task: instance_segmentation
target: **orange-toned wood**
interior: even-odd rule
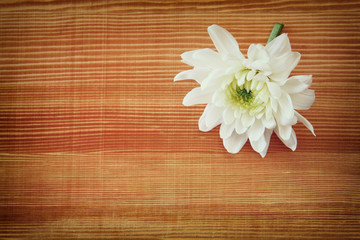
[[[359,138],[360,62],[360,5],[358,1],[147,1],[0,1],[0,239],[185,239],[353,239],[360,236],[360,142]],[[265,43],[275,21],[283,22],[294,50],[302,53],[302,61],[292,74],[312,74],[316,100],[311,110],[302,112],[314,125],[317,137],[313,137],[303,125],[297,124],[295,128],[298,138],[298,149],[294,152],[286,148],[276,137],[272,137],[268,154],[264,160],[247,143],[239,154],[231,155],[224,150],[217,128],[206,134],[198,130],[197,122],[204,106],[182,107],[182,99],[197,83],[190,81],[173,83],[174,74],[189,68],[180,62],[180,54],[184,51],[214,46],[206,32],[207,26],[216,23],[228,29],[237,39],[244,54],[250,43]]]

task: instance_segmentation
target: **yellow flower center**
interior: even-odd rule
[[[231,82],[232,83],[228,85],[227,90],[227,96],[231,103],[240,107],[244,107],[246,108],[250,106],[254,99],[254,95],[252,91],[248,89],[244,85],[238,86],[237,83],[236,78],[235,80]]]
[[[235,75],[233,79],[227,86],[225,89],[225,95],[228,103],[230,103],[235,111],[239,111],[241,113],[248,111],[249,114],[253,116],[259,114],[263,114],[264,112],[266,103],[261,100],[260,94],[262,94],[263,90],[267,91],[267,88],[265,82],[253,80],[254,79],[248,79],[247,77],[243,77],[242,84],[239,85],[239,80],[241,75],[247,76],[250,71],[249,69],[243,69],[240,73]]]

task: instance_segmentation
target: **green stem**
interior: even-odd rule
[[[275,23],[275,24],[270,35],[268,39],[267,44],[269,43],[275,38],[280,35],[281,32],[284,25],[285,24],[279,23]]]

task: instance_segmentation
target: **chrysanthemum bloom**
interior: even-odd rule
[[[232,35],[226,30],[216,25],[208,27],[208,32],[218,52],[205,48],[186,52],[181,55],[183,62],[194,67],[193,69],[181,72],[175,76],[174,81],[189,79],[195,79],[200,85],[189,92],[182,101],[185,106],[198,104],[207,104],[203,113],[199,120],[199,130],[206,132],[221,124],[220,131],[220,136],[227,151],[231,153],[238,153],[249,138],[249,140],[253,149],[263,157],[266,155],[272,133],[275,132],[282,142],[293,151],[297,148],[297,137],[292,127],[299,119],[315,136],[313,128],[309,121],[294,110],[308,110],[316,98],[313,90],[308,89],[312,81],[312,75],[289,76],[292,70],[297,66],[301,55],[297,52],[292,52],[287,34],[283,34],[277,37],[265,46],[258,44],[250,44],[246,59],[240,51],[238,44]]]

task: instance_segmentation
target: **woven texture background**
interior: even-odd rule
[[[110,1],[0,1],[0,239],[209,239],[349,239],[358,237],[360,232],[360,139],[360,96],[360,5],[358,1],[271,1]],[[240,48],[244,54],[251,43],[265,43],[275,22],[284,22],[293,50],[302,53],[302,59],[292,75],[312,74],[316,100],[311,110],[300,112],[314,124],[316,138],[299,122],[295,127],[298,139],[298,149],[294,152],[286,148],[276,136],[272,137],[267,157],[263,160],[247,143],[239,154],[233,155],[226,152],[219,137],[219,127],[205,134],[198,130],[198,121],[204,106],[184,107],[181,102],[185,94],[198,84],[193,81],[173,82],[173,77],[179,72],[190,68],[180,62],[180,54],[185,51],[203,48],[214,48],[206,30],[209,25],[217,24],[229,30],[239,42]]]

